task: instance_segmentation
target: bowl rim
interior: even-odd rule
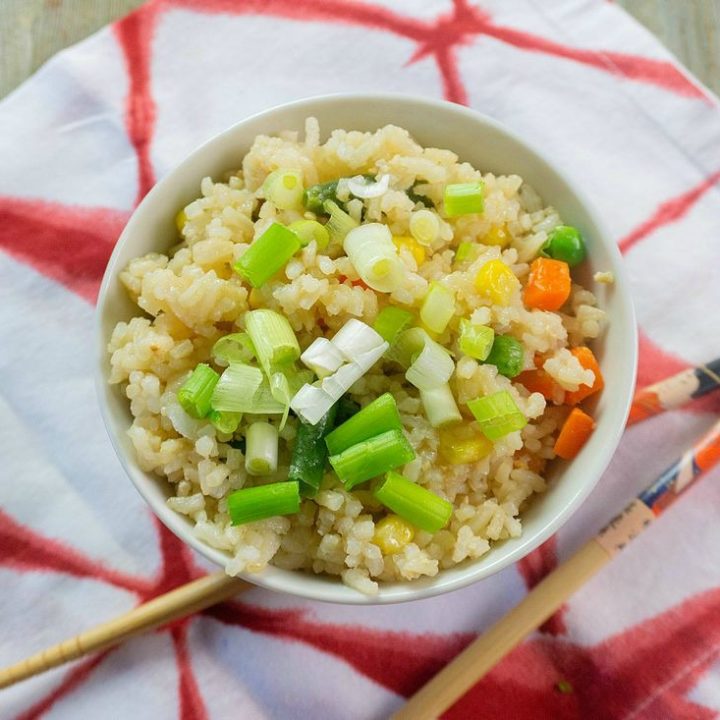
[[[430,107],[437,111],[454,113],[474,122],[486,125],[505,136],[523,152],[543,164],[569,188],[597,230],[597,241],[607,250],[615,277],[614,292],[618,294],[620,307],[627,318],[627,356],[624,360],[632,366],[622,396],[613,401],[622,405],[616,416],[623,419],[606,433],[606,440],[595,461],[591,480],[585,482],[561,509],[532,538],[521,534],[512,550],[503,556],[483,558],[482,567],[470,560],[461,574],[443,580],[444,570],[431,579],[381,584],[378,595],[366,596],[338,581],[325,584],[307,582],[302,571],[284,570],[271,565],[259,573],[242,572],[237,576],[260,587],[312,600],[361,605],[389,604],[429,598],[463,588],[514,564],[538,547],[559,530],[591,493],[609,464],[620,441],[630,408],[636,378],[638,347],[637,323],[628,280],[621,254],[585,193],[542,153],[502,123],[474,109],[439,99],[394,93],[331,93],[282,103],[243,118],[199,145],[161,178],[134,209],[116,243],[105,270],[98,294],[95,312],[95,327],[97,359],[95,366],[95,388],[105,429],[125,473],[158,519],[180,539],[213,563],[224,567],[228,555],[196,538],[186,518],[155,499],[146,489],[149,477],[126,452],[113,428],[112,414],[106,399],[107,340],[104,336],[103,319],[109,289],[118,272],[117,263],[126,239],[133,234],[141,209],[152,204],[157,196],[173,184],[176,175],[214,147],[223,145],[244,125],[270,117],[278,112],[305,108],[309,116],[320,105],[348,102],[388,103]]]

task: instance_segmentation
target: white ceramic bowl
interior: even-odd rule
[[[540,192],[544,202],[557,207],[565,221],[580,228],[589,246],[589,263],[585,263],[581,280],[589,284],[593,270],[612,270],[616,284],[596,287],[600,304],[610,317],[607,332],[593,345],[607,383],[594,411],[598,428],[574,462],[553,464],[550,489],[536,498],[523,515],[523,536],[497,544],[485,557],[440,572],[436,577],[407,583],[382,584],[376,597],[365,597],[334,578],[269,567],[261,573],[243,575],[246,580],[271,589],[320,600],[345,603],[389,603],[423,598],[457,589],[495,573],[525,556],[558,530],[593,489],[616,448],[624,426],[634,385],[637,340],[633,309],[619,252],[577,188],[572,187],[562,174],[521,139],[487,117],[457,105],[433,100],[390,95],[338,95],[307,99],[282,106],[245,119],[200,147],[153,188],[131,217],[112,254],[100,290],[97,309],[97,371],[98,393],[105,424],[120,461],[133,483],[163,523],[179,537],[216,564],[223,565],[228,556],[194,537],[190,520],[166,507],[167,485],[140,469],[126,431],[131,423],[128,401],[120,389],[107,384],[109,367],[106,345],[114,325],[140,312],[127,298],[117,276],[131,259],[151,251],[163,251],[176,242],[175,216],[178,210],[198,195],[200,180],[206,176],[218,177],[225,171],[238,167],[257,134],[270,134],[287,129],[302,130],[306,116],[316,116],[325,135],[334,128],[370,131],[391,123],[407,128],[421,145],[448,148],[483,171],[519,174]]]

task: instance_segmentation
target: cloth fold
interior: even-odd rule
[[[720,116],[717,99],[682,68],[653,37],[612,4],[599,0],[453,0],[153,0],[123,20],[53,58],[35,76],[0,103],[0,559],[0,663],[8,664],[204,573],[210,567],[156,522],[123,473],[102,427],[93,388],[93,304],[104,266],[124,222],[147,190],[201,141],[251,113],[297,98],[333,92],[384,91],[448,98],[489,114],[537,146],[584,191],[625,254],[641,328],[640,385],[718,356],[715,268],[719,257]],[[0,716],[10,718],[77,718],[97,714],[120,718],[382,718],[388,714],[601,525],[709,425],[720,406],[711,396],[684,410],[667,413],[629,430],[598,488],[558,535],[518,565],[462,591],[401,606],[347,607],[300,600],[259,590],[172,626],[0,693]],[[712,718],[720,714],[720,474],[716,470],[569,602],[567,607],[507,658],[446,714],[451,718]]]

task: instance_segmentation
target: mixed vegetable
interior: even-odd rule
[[[466,318],[456,319],[456,296],[444,282],[432,281],[417,313],[388,302],[371,326],[351,318],[333,337],[319,336],[303,350],[286,316],[252,304],[253,297],[300,249],[314,242],[319,252],[341,247],[366,287],[388,295],[402,285],[407,269],[399,254],[406,249],[420,266],[441,234],[442,218],[484,212],[483,182],[446,185],[439,211],[418,184],[405,191],[415,204],[406,236],[393,236],[387,224],[359,222],[349,211],[348,196],[364,199],[382,196],[389,188],[389,175],[339,179],[305,188],[301,172],[282,168],[268,175],[262,190],[278,209],[304,211],[305,217],[286,226],[274,221],[233,266],[235,271],[251,286],[251,310],[244,315],[244,330],[221,337],[212,348],[212,364],[199,363],[176,394],[179,404],[191,418],[205,418],[243,448],[247,474],[268,477],[277,472],[280,435],[291,410],[298,418],[286,480],[236,490],[227,499],[227,510],[234,525],[298,512],[302,498],[315,497],[330,467],[348,492],[378,477],[372,488],[373,497],[391,513],[377,524],[375,540],[385,555],[395,552],[412,539],[417,529],[433,533],[448,525],[452,504],[396,472],[416,457],[404,431],[394,396],[386,392],[362,409],[347,396],[350,388],[382,358],[402,368],[407,381],[417,389],[427,421],[438,430],[440,461],[453,465],[477,462],[491,453],[495,442],[523,428],[528,421],[508,390],[470,399],[461,411],[450,382],[458,355],[496,366],[499,373],[554,402],[572,407],[553,447],[559,458],[573,459],[593,431],[595,421],[576,405],[603,389],[603,378],[593,352],[585,346],[570,350],[581,367],[594,373],[594,383],[566,392],[543,367],[544,357],[535,357],[535,369],[528,369],[522,340]],[[571,269],[583,261],[587,253],[579,230],[561,225],[550,232],[523,285],[501,258],[483,263],[474,279],[476,292],[494,305],[508,306],[519,292],[527,309],[558,311],[571,294]],[[504,248],[513,240],[507,225],[493,226],[480,242]],[[455,264],[472,262],[479,252],[478,244],[464,241],[456,249]],[[436,341],[453,322],[459,337],[454,351]],[[277,417],[273,423],[262,416]]]

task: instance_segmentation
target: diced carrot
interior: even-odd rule
[[[593,353],[588,347],[582,346],[571,349],[571,352],[578,360],[583,368],[591,370],[595,376],[593,386],[581,385],[577,391],[567,392],[565,398],[565,403],[569,405],[576,405],[586,398],[600,391],[604,388],[604,380],[598,363]]]
[[[554,446],[554,452],[560,457],[567,460],[573,459],[577,455],[592,433],[595,427],[595,423],[592,417],[591,417],[578,408],[573,408],[561,429]]]
[[[513,380],[520,383],[531,393],[537,392],[543,395],[547,400],[560,399],[564,394],[558,383],[545,371],[541,368],[538,369],[525,371],[520,374]]]
[[[524,302],[527,307],[537,309],[554,311],[559,309],[569,297],[571,289],[571,280],[569,267],[567,263],[562,261],[541,257],[533,261],[530,268],[530,274],[524,292]]]

